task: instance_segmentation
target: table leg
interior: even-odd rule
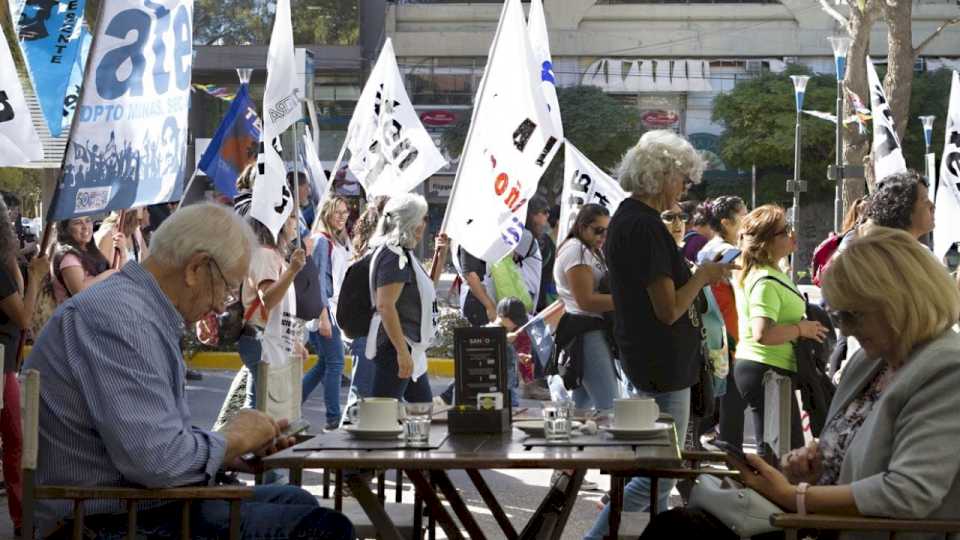
[[[623,497],[625,481],[625,477],[611,474],[610,506],[608,530],[608,539],[616,540],[619,536],[619,529],[621,522],[621,515],[623,508]]]
[[[369,518],[374,526],[380,538],[387,540],[403,540],[402,536],[380,502],[370,489],[365,480],[360,476],[350,475],[346,480],[354,496]]]
[[[435,471],[431,471],[430,475],[434,483],[443,493],[457,516],[466,529],[470,538],[474,540],[485,540],[485,536],[475,519],[447,475],[446,471],[440,470]]]
[[[659,486],[659,478],[655,477],[651,477],[650,480],[650,509],[649,514],[652,519],[658,512]]]
[[[494,517],[508,540],[517,540],[518,534],[501,506],[478,470],[474,469],[467,469],[466,472],[485,503],[491,511]]]
[[[404,471],[415,487],[416,491],[420,494],[428,508],[432,519],[436,519],[440,524],[447,536],[452,540],[463,540],[463,536],[458,526],[443,506],[423,472],[424,471],[408,469]]]
[[[576,469],[568,482],[560,512],[551,536],[552,540],[560,540],[562,534],[578,495],[584,478],[586,473],[586,469]]]
[[[414,519],[413,523],[414,529],[414,533],[413,540],[422,540],[423,536],[423,513],[424,511],[422,499],[416,491],[414,493]],[[402,469],[397,471],[402,475]]]
[[[337,511],[342,511],[343,501],[343,487],[344,485],[343,470],[338,468],[335,472],[335,491],[334,495],[335,509]]]
[[[403,477],[403,471],[400,469],[396,469],[396,480],[395,503],[402,503]]]
[[[328,467],[324,467],[323,472],[323,478],[322,482],[323,486],[322,493],[322,497],[325,499],[329,499],[330,495],[329,493],[330,479],[330,470]]]
[[[294,467],[289,470],[290,474],[289,483],[292,485],[300,487],[302,486],[302,479],[303,469],[299,467]]]

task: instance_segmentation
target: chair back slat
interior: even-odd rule
[[[39,411],[39,394],[40,376],[38,370],[28,370],[22,375],[21,408],[21,413],[23,436],[22,468],[31,471],[36,470],[38,455]]]

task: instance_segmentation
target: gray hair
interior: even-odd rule
[[[695,183],[699,183],[704,169],[703,159],[686,139],[669,130],[653,130],[642,135],[637,144],[624,155],[617,172],[619,182],[625,191],[642,196],[655,196],[661,194],[665,183],[676,173],[682,173]]]
[[[220,265],[225,269],[233,269],[247,255],[252,254],[258,244],[257,239],[249,225],[229,207],[213,203],[199,203],[181,208],[170,215],[152,235],[150,244],[151,256],[177,268],[185,266],[190,257],[199,252],[208,253]]]
[[[427,203],[422,196],[410,193],[404,193],[391,197],[384,207],[383,212],[379,220],[374,238],[370,242],[370,246],[388,245],[408,249],[414,248],[417,242],[415,231],[427,213]]]

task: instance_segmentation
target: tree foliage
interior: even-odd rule
[[[240,45],[244,44],[265,45],[269,43],[274,18],[275,2],[264,3],[256,2],[252,4],[245,0],[195,0],[194,21],[194,39],[197,44],[210,45]],[[306,0],[297,2],[292,11],[292,21],[295,45],[317,44],[334,45],[351,45],[357,43],[359,36],[358,0]]]
[[[939,167],[940,154],[943,150],[945,125],[949,101],[952,71],[946,68],[931,72],[918,73],[914,77],[908,118],[895,118],[895,122],[906,126],[904,138],[901,142],[904,155],[908,167],[916,170],[922,174],[924,170],[924,143],[921,123],[917,116],[932,115],[936,117],[932,138],[931,151],[937,154],[937,167]]]
[[[794,90],[790,75],[811,75],[804,102],[804,109],[830,112],[834,111],[836,95],[835,78],[825,75],[814,75],[804,66],[792,65],[782,74],[766,73],[755,79],[739,83],[731,92],[717,96],[714,101],[713,120],[726,126],[720,142],[720,154],[725,163],[734,168],[748,170],[756,164],[759,178],[774,171],[793,177],[795,125],[796,121]],[[826,179],[827,166],[834,160],[834,124],[805,114],[801,118],[802,133],[801,142],[801,179],[808,181],[808,195],[816,197],[832,192],[833,184]]]
[[[558,97],[564,129],[565,137],[592,161],[600,167],[609,170],[615,166],[628,148],[636,142],[642,132],[638,110],[624,105],[597,87],[588,86],[558,87]],[[562,189],[563,154],[560,150],[540,181],[539,190],[553,201]],[[443,144],[451,155],[459,155],[464,146],[470,118],[466,117],[444,133]]]

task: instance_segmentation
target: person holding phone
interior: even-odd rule
[[[909,232],[870,225],[832,260],[823,277],[823,292],[832,316],[846,334],[854,337],[863,345],[850,360],[827,413],[827,421],[820,439],[781,457],[779,471],[754,455],[745,456],[749,468],[741,467],[741,481],[788,512],[926,520],[960,520],[960,454],[955,450],[960,431],[956,412],[960,407],[960,334],[953,328],[960,315],[960,295],[945,268]],[[678,510],[655,517],[641,538],[684,538],[708,532],[710,538],[736,538],[716,517],[689,510]],[[943,533],[910,533],[910,539],[943,539]]]

